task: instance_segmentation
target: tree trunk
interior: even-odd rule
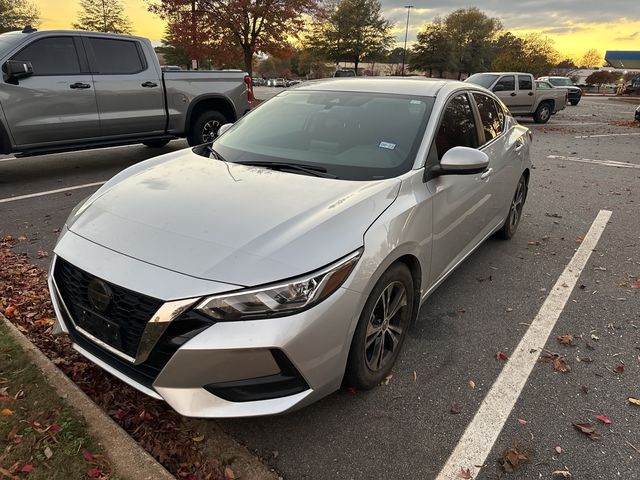
[[[243,45],[243,54],[245,71],[247,72],[250,77],[252,77],[252,68],[253,52],[250,45]]]
[[[429,76],[430,78],[433,77],[433,68],[429,68]]]
[[[356,58],[354,64],[354,68],[356,76],[358,75],[358,68],[359,62],[359,58]]]

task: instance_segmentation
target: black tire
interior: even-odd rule
[[[158,140],[143,142],[144,145],[151,148],[161,148],[168,144],[170,140],[169,139],[165,139],[163,140]]]
[[[412,320],[414,299],[413,280],[408,267],[402,263],[396,263],[389,268],[377,282],[365,304],[353,337],[345,374],[345,385],[362,390],[368,390],[378,385],[390,372],[402,347]],[[384,314],[386,305],[393,306],[396,299],[398,308],[388,317]]]
[[[502,239],[507,240],[511,239],[515,234],[522,216],[523,207],[526,200],[528,187],[526,178],[523,174],[519,180],[514,196],[510,205],[509,212],[501,229],[497,232],[497,236]]]
[[[573,106],[577,106],[580,100],[570,100],[570,104]]]
[[[194,146],[213,141],[220,127],[221,126],[229,122],[222,114],[216,111],[205,111],[192,121],[187,137],[188,145]]]
[[[533,118],[536,123],[542,124],[547,123],[553,113],[551,105],[547,102],[542,102],[538,107],[536,111],[533,115]]]

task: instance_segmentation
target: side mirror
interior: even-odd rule
[[[221,126],[220,125],[217,135],[218,138],[231,128],[234,124],[235,123],[227,123]]]
[[[505,90],[503,85],[501,84],[497,84],[497,85],[493,87],[492,91],[494,92],[498,92],[503,91]]]
[[[473,174],[482,172],[489,166],[489,157],[482,151],[470,147],[457,146],[447,151],[444,155],[440,162],[440,174]]]
[[[2,67],[3,72],[10,78],[16,79],[25,78],[30,76],[34,73],[32,64],[28,61],[12,60],[8,60]]]

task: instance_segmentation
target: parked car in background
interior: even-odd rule
[[[174,138],[186,137],[191,146],[213,140],[220,125],[236,120],[249,111],[251,97],[250,78],[242,72],[196,71],[162,71],[149,39],[132,36],[74,31],[25,31],[0,34],[0,59],[3,80],[0,84],[0,153],[16,153],[20,156],[124,144],[143,143],[150,147],[162,147]]]
[[[570,104],[574,106],[578,105],[582,96],[582,90],[577,86],[574,83],[569,77],[555,76],[544,76],[537,79],[540,80],[547,81],[553,85],[554,87],[566,89],[568,94],[568,100]]]
[[[139,163],[118,174],[72,211],[61,233],[50,270],[49,285],[57,317],[56,332],[67,332],[79,353],[146,394],[164,400],[182,415],[201,417],[240,417],[282,413],[310,404],[346,384],[357,389],[372,389],[390,374],[421,304],[492,233],[508,240],[515,234],[522,216],[531,172],[529,130],[518,124],[495,95],[471,83],[434,79],[367,78],[314,81],[280,93],[232,125],[224,125],[214,143],[171,153]]]
[[[274,79],[274,87],[286,87],[286,80],[283,78],[278,78]]]
[[[286,83],[286,87],[290,87],[301,83],[303,82],[300,80],[287,80]]]
[[[552,115],[565,108],[567,100],[567,89],[538,89],[531,74],[519,72],[487,72],[471,75],[465,82],[477,84],[495,93],[505,104],[514,115],[527,116],[532,116],[536,123],[546,123]]]
[[[265,85],[265,80],[260,77],[252,77],[252,84],[255,86],[261,86]]]
[[[638,107],[635,111],[635,119],[638,121],[640,121],[640,106],[638,106]]]
[[[165,65],[161,66],[161,68],[162,71],[182,71],[182,69],[180,66],[172,65]]]
[[[355,70],[349,69],[339,69],[341,70],[337,70],[334,74],[334,77],[355,77],[357,76]]]

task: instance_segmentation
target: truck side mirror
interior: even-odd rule
[[[505,89],[503,85],[504,84],[497,84],[497,85],[493,87],[492,91],[494,92],[498,92],[506,90]]]
[[[34,74],[32,63],[28,61],[14,60],[8,60],[2,67],[2,71],[6,74],[9,79],[14,79],[16,80],[28,77]]]

